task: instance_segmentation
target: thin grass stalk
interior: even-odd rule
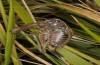
[[[24,32],[22,30],[21,33],[32,45],[36,48],[38,48],[37,44]]]
[[[30,61],[22,59],[18,59],[21,61],[29,63],[35,65],[44,65],[37,62],[31,61]]]
[[[22,0],[22,1],[24,5],[31,17],[34,23],[36,23],[36,21],[32,13],[26,3],[25,0]]]
[[[11,56],[12,48],[14,41],[14,33],[13,35],[10,31],[13,29],[14,25],[14,17],[13,4],[13,0],[9,0],[10,7],[9,12],[8,24],[7,29],[7,36],[5,50],[5,60],[4,65],[9,65],[10,60]]]
[[[53,65],[48,62],[39,57],[28,50],[19,43],[16,41],[15,43],[20,49],[33,58],[34,58],[43,63],[47,65]]]

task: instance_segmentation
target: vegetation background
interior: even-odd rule
[[[34,65],[44,65],[42,64],[49,65],[90,65],[100,65],[100,0],[0,0],[0,65],[27,65],[25,64]],[[56,54],[52,53],[47,49],[47,53],[45,54],[40,53],[38,49],[38,47],[35,41],[32,37],[27,34],[31,32],[37,35],[38,31],[34,29],[27,30],[14,34],[11,33],[11,30],[15,27],[24,25],[35,22],[42,19],[48,19],[52,18],[58,18],[62,20],[73,30],[74,34],[72,39],[62,48],[58,48],[56,51],[64,57],[61,57]]]

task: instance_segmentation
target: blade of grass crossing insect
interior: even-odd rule
[[[13,4],[13,0],[9,0],[10,7],[9,12],[9,16],[7,30],[7,36],[5,50],[5,61],[4,65],[9,65],[9,60],[10,62],[12,48],[14,41],[14,34],[13,34],[9,31],[11,31],[12,28],[13,30],[14,24],[14,17]]]

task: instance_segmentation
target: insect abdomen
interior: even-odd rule
[[[63,45],[66,41],[68,36],[67,35],[64,30],[63,32],[62,29],[58,29],[54,31],[53,31],[51,35],[51,45],[57,47],[62,47]]]

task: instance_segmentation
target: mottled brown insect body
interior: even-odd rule
[[[47,52],[46,51],[47,46],[51,51],[53,51],[57,49],[55,48],[62,47],[66,44],[67,44],[67,43],[72,37],[73,33],[71,29],[70,27],[69,29],[69,26],[65,24],[62,20],[54,18],[51,19],[47,19],[49,20],[42,21],[35,23],[34,23],[20,27],[18,27],[12,30],[12,33],[15,33],[21,30],[32,28],[36,28],[39,29],[40,33],[39,31],[39,36],[37,38],[38,40],[39,50],[43,53]]]
[[[50,46],[56,49],[57,47],[61,47],[65,45],[71,38],[73,33],[71,29],[62,21],[59,19],[52,18],[54,19],[47,20],[41,23],[45,25],[43,26],[39,25],[41,29],[40,28],[41,32],[39,38],[40,42],[42,46],[45,46],[45,45],[49,47]],[[42,27],[43,27],[43,28],[42,29]],[[46,45],[46,43],[47,43],[47,44]],[[44,47],[44,48],[45,48],[46,47]]]

